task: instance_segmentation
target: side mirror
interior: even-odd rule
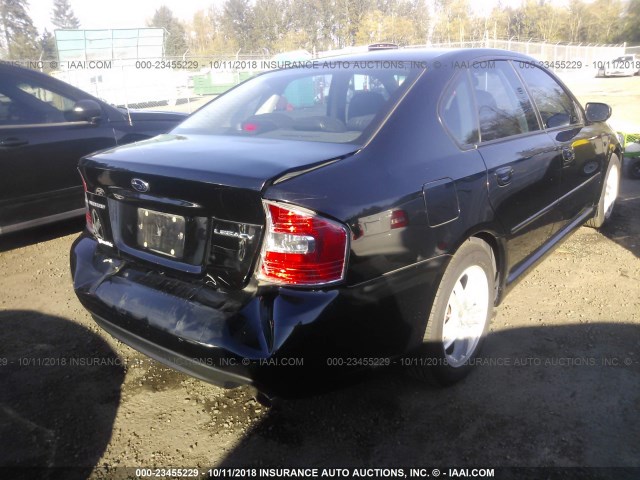
[[[96,101],[89,99],[84,99],[77,101],[70,111],[65,112],[65,116],[68,121],[86,121],[92,123],[96,123],[98,119],[102,116],[102,110],[100,106]]]
[[[612,114],[612,110],[610,106],[604,103],[591,102],[586,104],[585,109],[586,117],[589,122],[604,122],[608,120]]]

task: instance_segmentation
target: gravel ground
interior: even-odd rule
[[[304,467],[366,467],[417,466],[461,467],[542,466],[640,466],[640,182],[626,179],[612,221],[602,232],[582,228],[516,287],[497,310],[485,348],[486,359],[464,382],[447,389],[435,389],[406,378],[398,368],[377,371],[353,386],[315,397],[281,403],[269,408],[257,403],[249,387],[226,391],[165,368],[106,335],[93,322],[72,293],[67,252],[83,223],[76,221],[5,237],[0,242],[0,465],[83,467],[65,474],[64,478],[113,478],[115,467],[238,467],[257,466]],[[640,78],[591,80],[579,86],[582,100],[606,100],[630,114],[627,106],[636,96],[607,97],[607,92],[634,87],[640,93]],[[119,472],[134,477],[132,470]]]

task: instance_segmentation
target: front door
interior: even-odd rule
[[[535,253],[550,237],[560,215],[555,202],[559,196],[560,174],[561,167],[557,156],[556,145],[546,132],[540,129],[539,122],[525,88],[511,63],[507,61],[496,61],[477,65],[469,70],[473,85],[480,126],[480,141],[478,148],[487,168],[489,198],[498,219],[505,229],[507,244],[507,284],[516,279],[535,257]]]
[[[581,111],[574,100],[559,82],[546,72],[534,65],[516,61],[515,67],[524,80],[539,111],[543,125],[556,145],[557,153],[556,162],[561,165],[559,207],[562,217],[556,226],[556,231],[572,225],[598,199],[607,158],[606,154],[608,146],[606,136],[602,136],[601,127],[586,125]]]

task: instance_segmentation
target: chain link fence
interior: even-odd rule
[[[206,58],[180,57],[147,58],[134,60],[75,61],[57,62],[57,68],[50,72],[52,76],[77,87],[113,105],[128,108],[182,111],[190,113],[216,96],[259,72],[264,71],[265,59],[259,56],[219,55],[214,60]]]
[[[576,65],[580,65],[579,69],[595,74],[599,62],[610,61],[619,56],[625,54],[625,45],[595,44],[579,44],[551,43],[505,39],[484,39],[479,41],[434,43],[429,47],[446,48],[490,48],[501,49],[529,55],[554,70],[564,70],[577,69]],[[427,45],[417,45],[410,48],[423,48]]]

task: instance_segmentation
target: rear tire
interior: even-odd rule
[[[411,372],[414,377],[441,386],[451,385],[461,380],[469,373],[480,350],[489,325],[494,303],[495,264],[490,246],[480,239],[473,237],[466,241],[453,256],[440,283],[428,321],[423,340],[423,344],[418,354],[410,359],[412,367]]]
[[[619,190],[621,173],[621,163],[617,156],[613,154],[610,160],[603,183],[601,192],[594,217],[587,221],[586,225],[593,228],[601,228],[604,224],[611,216]]]

